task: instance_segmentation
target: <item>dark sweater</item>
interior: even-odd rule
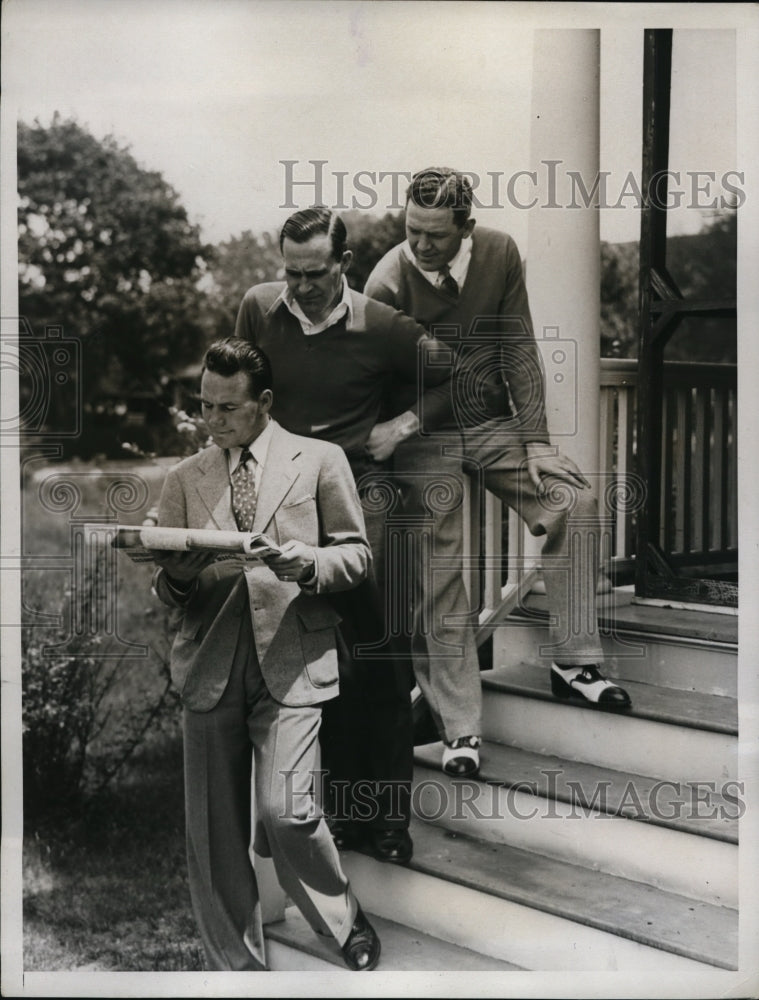
[[[550,442],[546,421],[542,361],[535,341],[519,251],[511,237],[501,232],[477,226],[472,235],[472,253],[465,281],[457,299],[433,286],[403,252],[400,245],[393,248],[379,261],[367,280],[365,291],[368,296],[401,310],[419,322],[439,340],[449,343],[456,348],[460,363],[466,366],[467,376],[459,381],[456,389],[455,414],[458,426],[476,426],[489,419],[515,417],[513,429],[516,441]],[[407,396],[401,392],[393,409],[406,409]]]
[[[364,447],[374,425],[380,420],[380,411],[390,385],[397,385],[405,390],[405,404],[397,413],[417,408],[420,370],[424,373],[423,415],[425,427],[433,428],[451,419],[450,367],[425,364],[419,360],[437,346],[421,325],[394,309],[351,290],[354,320],[350,325],[346,316],[320,333],[305,335],[298,321],[279,297],[286,286],[281,282],[256,285],[245,294],[238,313],[235,334],[259,345],[270,359],[273,371],[273,416],[290,432],[332,441],[343,447],[355,469],[365,461]]]

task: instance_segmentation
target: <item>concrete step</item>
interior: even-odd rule
[[[483,735],[490,740],[535,751],[680,783],[714,782],[721,790],[725,782],[737,779],[738,746],[737,703],[733,698],[643,684],[625,679],[623,683],[633,702],[632,710],[624,712],[606,712],[552,696],[548,666],[524,662],[483,672]]]
[[[496,843],[504,843],[721,905],[738,906],[738,816],[743,806],[708,789],[664,784],[651,777],[607,769],[485,741],[482,747],[479,780],[453,779],[441,772],[441,743],[417,747],[412,804],[417,817],[440,824],[449,830]]]
[[[367,916],[379,936],[382,949],[377,971],[382,972],[455,970],[459,972],[501,972],[518,971],[519,967],[436,938],[419,930],[367,912]],[[268,964],[273,971],[347,971],[336,942],[318,937],[296,907],[291,906],[286,909],[285,920],[265,926]]]
[[[631,679],[644,683],[736,698],[737,694],[738,617],[734,615],[695,611],[633,603],[632,593],[616,590],[599,597],[599,626],[605,657],[605,672],[611,677]],[[493,633],[493,664],[503,666],[522,660],[535,663],[550,661],[550,649],[539,650],[548,642],[548,608],[545,596],[530,594],[517,609]]]
[[[413,819],[414,857],[407,868],[381,863],[356,851],[341,854],[343,865],[359,898],[368,911],[419,929],[432,936],[531,970],[639,970],[690,975],[707,965],[730,969],[737,968],[738,914],[733,908],[715,905],[515,847],[485,841]]]

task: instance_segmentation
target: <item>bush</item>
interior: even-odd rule
[[[177,697],[171,689],[168,666],[171,612],[149,593],[152,567],[118,555],[114,564],[94,557],[94,551],[77,554],[78,536],[70,532],[81,520],[102,519],[104,513],[140,523],[156,502],[164,471],[155,463],[133,463],[125,469],[103,469],[80,463],[43,465],[30,459],[24,476],[22,542],[25,566],[22,581],[22,691],[23,763],[26,819],[36,822],[50,809],[74,809],[107,787],[147,736],[163,729],[178,731]]]
[[[108,656],[95,635],[66,643],[66,655],[53,656],[55,644],[67,639],[64,631],[25,627],[22,634],[23,650],[22,695],[24,800],[26,819],[33,819],[60,808],[77,808],[84,797],[91,797],[104,790],[151,731],[173,726],[177,697],[171,689],[167,658],[155,652],[150,661],[140,660],[130,666],[125,657]]]

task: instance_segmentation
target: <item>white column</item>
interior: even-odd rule
[[[536,201],[529,214],[526,260],[526,279],[536,337],[542,353],[545,367],[548,422],[553,444],[573,459],[595,484],[599,463],[600,335],[600,255],[599,212],[593,190],[599,173],[599,109],[600,31],[595,29],[552,29],[535,31],[532,83],[532,111],[530,165],[536,183],[529,189]],[[525,554],[536,553],[542,543],[525,533]]]
[[[600,31],[596,29],[560,30],[536,30],[534,47],[530,167],[537,175],[537,203],[529,214],[526,277],[535,332],[544,356],[549,427],[555,444],[574,459],[583,470],[592,473],[598,470],[600,370],[600,259],[599,213],[594,195],[588,208],[578,179],[573,183],[570,172],[581,179],[585,191],[592,192],[599,173],[599,107]]]

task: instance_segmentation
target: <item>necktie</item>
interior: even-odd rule
[[[255,484],[255,471],[246,464],[249,460],[253,463],[253,457],[248,449],[244,448],[241,454],[239,464],[231,476],[232,494],[232,506],[238,530],[242,532],[252,531],[257,499]]]
[[[439,275],[438,287],[454,298],[458,298],[459,292],[458,284],[451,274],[447,264],[440,269]]]

